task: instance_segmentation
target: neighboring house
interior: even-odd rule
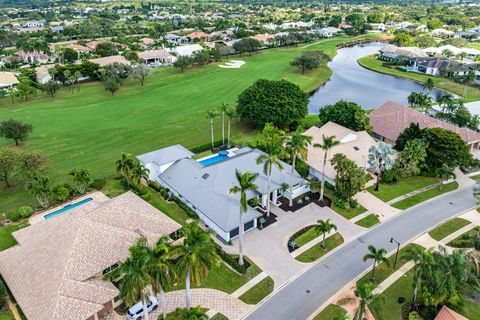
[[[188,43],[188,38],[184,36],[180,36],[175,34],[168,33],[164,38],[168,43],[176,45],[181,45],[187,43]]]
[[[480,37],[480,33],[479,33],[475,31],[461,31],[463,32],[459,32],[453,33],[452,37],[457,39],[459,38],[463,38],[471,40],[476,40]]]
[[[287,22],[280,25],[281,28],[285,30],[290,29],[301,29],[310,28],[314,26],[314,22],[311,21],[307,22],[300,21],[296,22]]]
[[[193,41],[196,40],[203,40],[208,41],[213,37],[209,34],[204,32],[193,32],[189,34],[188,33],[186,37],[191,40]]]
[[[331,27],[328,27],[317,30],[312,31],[316,34],[322,35],[324,37],[331,37],[336,35],[340,33],[341,31],[342,30],[337,28]]]
[[[430,33],[431,36],[436,37],[449,37],[453,35],[454,33],[451,31],[442,28],[439,28],[432,30]]]
[[[98,41],[95,40],[88,42],[84,45],[89,48],[93,51],[94,51],[99,44],[103,43],[103,41]]]
[[[379,58],[383,60],[390,61],[397,61],[402,60],[402,61],[411,59],[415,58],[428,57],[428,56],[422,49],[415,47],[398,47],[394,45],[388,44],[379,50],[380,55]]]
[[[10,72],[1,72],[0,70],[0,89],[4,89],[15,88],[18,83],[19,85],[19,82],[17,78],[14,73]]]
[[[65,48],[69,48],[76,51],[76,52],[81,53],[86,53],[91,52],[94,50],[90,48],[89,47],[77,44],[70,44],[66,46],[65,47]]]
[[[373,31],[381,32],[385,32],[387,28],[387,26],[383,23],[370,23],[370,27],[371,27]]]
[[[43,65],[36,68],[35,69],[36,73],[36,77],[37,83],[44,84],[51,80],[53,78],[52,77],[49,73],[49,69],[50,69],[56,66],[53,64],[49,64],[51,65]]]
[[[231,149],[221,154],[197,160],[191,158],[193,154],[180,145],[176,145],[138,156],[139,161],[150,170],[150,179],[169,189],[176,196],[197,213],[201,220],[216,233],[219,238],[226,242],[238,236],[239,232],[239,213],[240,207],[239,194],[232,195],[228,192],[233,186],[238,185],[235,174],[236,169],[243,173],[248,171],[260,174],[255,182],[258,186],[258,190],[247,192],[247,201],[258,196],[264,208],[267,204],[268,198],[273,204],[277,204],[282,183],[290,183],[291,171],[291,165],[282,162],[284,170],[280,171],[275,165],[272,169],[271,194],[267,193],[267,176],[263,173],[263,164],[257,164],[256,159],[264,153],[260,150],[248,148]],[[309,191],[307,183],[294,170],[293,181],[293,199]],[[262,215],[256,210],[249,207],[243,218],[246,231],[257,227],[257,219]]]
[[[154,40],[156,39],[148,38],[143,38],[137,43],[142,47],[148,47],[154,45],[156,41]]]
[[[431,117],[411,108],[407,107],[391,101],[387,101],[382,105],[369,114],[370,122],[372,129],[373,136],[378,139],[387,143],[394,144],[400,134],[412,123],[418,123],[421,128],[441,128],[455,132],[463,139],[470,149],[479,149],[480,145],[480,133],[467,128],[462,128],[435,118]]]
[[[197,44],[192,44],[190,45],[184,45],[175,47],[171,49],[171,52],[173,52],[178,56],[183,56],[190,57],[196,52],[202,51],[203,49],[203,47],[201,45]]]
[[[428,30],[427,26],[425,25],[416,26],[414,25],[409,25],[403,28],[403,29],[412,31],[427,32]]]
[[[434,320],[469,320],[469,319],[456,312],[444,305],[441,309],[439,313],[437,315]]]
[[[266,33],[264,34],[257,34],[253,36],[250,36],[250,38],[255,39],[262,43],[262,44],[267,45],[271,43],[274,39],[274,36],[270,34]]]
[[[40,28],[44,27],[44,23],[43,21],[35,20],[29,20],[31,21],[27,21],[24,26],[28,28]]]
[[[312,143],[308,148],[308,156],[306,161],[309,166],[309,174],[321,180],[322,176],[324,154],[324,150],[312,146],[315,144],[319,144],[323,143],[323,137],[333,136],[341,143],[329,150],[325,168],[325,178],[330,184],[335,185],[335,181],[336,173],[331,161],[334,155],[338,153],[342,153],[349,159],[356,163],[357,166],[366,170],[368,167],[367,158],[368,160],[368,149],[378,143],[365,131],[356,132],[337,124],[333,122],[328,122],[320,128],[314,126],[308,129],[303,135],[312,136]]]
[[[92,59],[89,60],[89,61],[97,64],[101,67],[103,67],[112,64],[116,62],[121,64],[125,64],[129,65],[130,63],[126,58],[120,55],[116,55],[114,56],[110,56]]]
[[[138,52],[137,54],[140,59],[142,59],[145,64],[154,66],[155,65],[170,65],[176,61],[176,57],[170,54],[168,51],[162,49],[160,50],[150,50],[142,52]]]
[[[476,69],[476,64],[463,64],[449,58],[431,57],[426,58],[416,58],[411,61],[413,67],[415,71],[429,75],[438,76],[442,74],[442,70],[444,70],[452,76],[463,76],[471,69]]]
[[[450,51],[453,55],[457,55],[463,52],[467,55],[468,58],[474,59],[478,56],[480,55],[480,50],[472,48],[458,48],[452,45],[444,45],[446,46],[436,47],[430,47],[422,50],[430,56],[439,55],[443,55],[446,51]]]
[[[30,52],[26,52],[22,50],[20,50],[17,54],[19,58],[23,60],[25,63],[32,64],[38,63],[43,64],[50,62],[50,57],[46,54],[42,52],[40,52],[36,50]]]
[[[12,234],[18,244],[0,253],[0,272],[8,287],[28,320],[77,320],[81,319],[96,320],[110,314],[122,302],[116,299],[120,291],[114,284],[103,280],[103,276],[124,261],[129,256],[129,249],[140,237],[145,236],[150,243],[154,243],[162,236],[169,235],[180,228],[179,224],[133,193],[128,192],[111,199],[101,193],[97,192],[83,198],[90,201],[59,215],[35,223]],[[50,211],[62,209],[58,207]]]

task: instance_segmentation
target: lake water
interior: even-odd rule
[[[387,100],[391,100],[402,104],[407,105],[407,97],[414,91],[419,92],[424,91],[421,85],[412,81],[378,73],[366,69],[360,66],[357,62],[358,59],[367,55],[375,53],[385,44],[375,42],[339,49],[337,54],[328,65],[332,69],[333,73],[330,79],[322,86],[315,91],[310,98],[309,105],[309,113],[314,114],[318,113],[319,108],[329,104],[333,104],[339,100],[345,100],[354,102],[360,105],[365,109],[375,109]],[[440,90],[434,89],[429,92],[434,102],[445,93]]]

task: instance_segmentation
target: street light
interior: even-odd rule
[[[397,261],[399,250],[400,244],[401,243],[397,241],[392,237],[391,236],[390,243],[396,243],[397,245],[397,249],[395,257],[393,269],[395,269],[395,268]]]

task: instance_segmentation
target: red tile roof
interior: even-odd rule
[[[452,310],[446,306],[443,306],[442,308],[435,318],[435,320],[469,320],[469,319]]]
[[[436,128],[438,127],[455,132],[468,144],[471,144],[480,140],[480,133],[477,132],[468,128],[462,128],[435,118],[431,117],[420,112],[392,101],[388,101],[369,114],[370,122],[373,129],[372,131],[392,141],[396,141],[397,137],[412,123],[418,123],[421,128]]]

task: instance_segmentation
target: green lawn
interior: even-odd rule
[[[0,312],[0,320],[13,320],[15,319],[11,311],[7,310],[9,311],[6,311]]]
[[[480,180],[480,174],[478,175],[470,176],[469,178],[479,181],[477,180]]]
[[[20,229],[29,225],[27,220],[24,221],[19,223],[14,223],[0,227],[0,251],[2,251],[8,248],[13,246],[17,243],[15,239],[13,238],[12,233]]]
[[[356,224],[362,227],[369,228],[379,223],[380,222],[378,218],[375,214],[371,214],[363,218],[356,222]]]
[[[312,227],[304,233],[297,237],[294,241],[297,243],[298,247],[300,247],[311,241],[319,236],[321,236],[315,229],[315,227]]]
[[[257,284],[238,298],[248,304],[257,304],[269,294],[273,291],[274,287],[274,282],[271,277],[267,277],[262,280]]]
[[[471,223],[470,221],[460,218],[455,218],[451,220],[450,220],[443,224],[430,231],[429,234],[432,238],[438,241],[439,241],[456,231],[462,228]]]
[[[476,227],[472,229],[471,229],[448,243],[446,244],[449,246],[454,247],[463,248],[470,247],[468,248],[474,247],[474,241],[472,240],[476,234],[480,231],[480,227]]]
[[[413,72],[408,72],[392,67],[387,67],[383,65],[384,61],[376,59],[372,54],[358,59],[358,63],[362,66],[370,70],[399,77],[404,78],[418,82],[423,83],[430,78],[433,80],[435,87],[452,92],[460,96],[464,96],[464,85],[442,78]],[[465,100],[468,102],[480,100],[480,89],[468,86],[467,89],[467,96]]]
[[[325,249],[321,248],[320,244],[315,245],[298,256],[295,259],[301,262],[307,263],[315,261],[323,256],[344,242],[343,238],[338,232],[327,238],[326,237]]]
[[[378,192],[374,191],[375,186],[367,187],[367,191],[371,193],[383,201],[386,202],[411,192],[419,189],[439,182],[439,178],[420,176],[413,176],[402,179],[396,183],[392,184],[388,184],[380,183],[379,190]]]
[[[416,244],[408,244],[408,245],[400,249],[398,256],[397,263],[394,270],[394,263],[396,251],[388,257],[389,265],[388,267],[386,263],[379,263],[375,269],[375,277],[372,281],[371,276],[371,270],[356,282],[370,281],[377,285],[381,283],[402,266],[409,261],[405,258],[405,254],[410,250],[415,247],[422,248],[422,247]]]
[[[465,303],[464,304],[461,308],[455,310],[464,316],[469,319],[480,319],[480,304],[465,299]]]
[[[352,209],[346,209],[340,208],[334,205],[332,205],[332,209],[336,212],[342,216],[347,219],[351,219],[356,216],[361,214],[367,211],[367,209],[360,205],[357,206],[359,207]]]
[[[220,313],[218,313],[214,315],[210,320],[228,320],[228,318],[224,315]]]
[[[437,187],[423,192],[395,203],[391,206],[403,210],[430,199],[440,195],[457,189],[459,185],[456,181],[447,184],[443,186],[441,190]]]
[[[70,181],[67,172],[74,168],[83,168],[89,170],[94,178],[112,176],[114,168],[114,161],[124,152],[135,155],[177,143],[190,147],[208,143],[210,138],[209,122],[206,118],[206,109],[219,108],[223,102],[235,105],[238,95],[255,81],[261,78],[274,80],[285,79],[300,85],[303,90],[310,91],[322,84],[331,76],[331,70],[325,65],[303,75],[289,64],[292,59],[307,50],[322,50],[333,58],[338,43],[359,39],[345,36],[321,40],[307,48],[297,47],[272,49],[250,56],[240,57],[247,63],[239,69],[225,69],[213,64],[200,68],[193,68],[182,73],[170,67],[157,69],[142,88],[137,81],[127,80],[115,97],[105,91],[102,84],[94,83],[81,85],[80,92],[72,94],[67,90],[61,90],[55,99],[42,95],[27,101],[12,105],[9,98],[0,98],[0,121],[13,118],[33,124],[33,132],[21,148],[26,151],[36,150],[44,153],[51,163],[48,173],[55,184]],[[0,211],[7,212],[22,205],[35,203],[24,190],[24,182],[18,182],[15,188],[0,191]],[[255,139],[255,132],[234,122],[232,129],[232,137],[235,142],[240,143]],[[220,138],[220,122],[218,117],[215,122],[216,139]],[[13,143],[1,138],[0,147]],[[365,35],[360,38],[373,38],[379,35]]]
[[[315,317],[313,320],[339,320],[346,312],[342,307],[332,304],[330,304],[317,315]]]

